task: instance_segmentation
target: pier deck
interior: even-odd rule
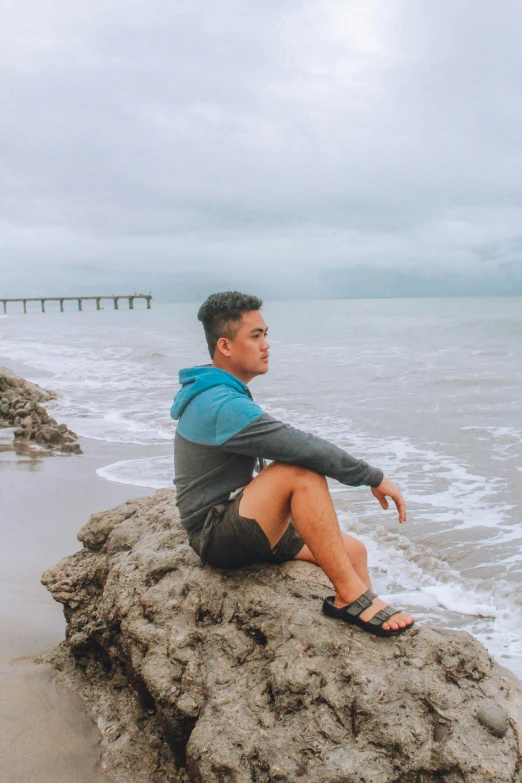
[[[83,311],[83,301],[96,301],[96,309],[101,310],[101,300],[112,300],[114,304],[114,309],[119,310],[119,299],[128,300],[129,305],[129,309],[134,309],[134,300],[139,299],[145,299],[147,303],[147,309],[151,309],[151,305],[152,295],[138,294],[133,295],[103,296],[59,297],[41,297],[11,298],[0,298],[0,303],[3,304],[3,312],[7,314],[7,303],[23,303],[23,307],[24,313],[27,313],[27,302],[40,302],[42,313],[46,312],[45,307],[46,303],[55,301],[60,303],[60,311],[64,313],[64,302],[69,301],[76,301],[78,304],[78,310]]]

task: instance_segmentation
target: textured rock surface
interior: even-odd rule
[[[94,515],[79,534],[85,549],[49,569],[41,580],[65,609],[68,639],[55,654],[55,663],[80,684],[91,710],[98,714],[107,768],[118,781],[180,781],[255,783],[278,781],[313,783],[428,783],[436,782],[513,783],[521,782],[520,728],[522,685],[512,674],[495,663],[477,640],[465,633],[424,627],[393,640],[377,639],[321,615],[321,599],[332,590],[319,568],[303,563],[253,567],[234,572],[217,571],[201,566],[180,528],[171,490],[160,490],[154,497],[133,500],[112,510]],[[483,723],[489,721],[499,729],[503,710],[507,716],[505,733],[499,738]]]
[[[64,453],[73,454],[81,454],[82,452],[75,433],[68,429],[65,424],[58,424],[47,412],[43,404],[55,398],[56,395],[19,377],[8,368],[0,367],[0,426],[15,427],[14,436],[16,440],[36,443],[48,450],[58,450]]]

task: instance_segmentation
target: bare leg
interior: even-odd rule
[[[353,602],[368,589],[369,579],[367,571],[355,570],[350,559],[339,525],[325,478],[316,473],[296,466],[277,463],[272,463],[255,478],[245,489],[240,503],[239,512],[242,516],[256,520],[267,536],[272,547],[278,542],[292,518],[307,547],[300,552],[298,558],[311,560],[309,554],[330,579],[336,591],[335,604],[339,607]],[[382,625],[385,630],[396,630],[413,622],[413,618],[403,613],[397,613],[387,622]],[[367,621],[386,604],[377,597],[371,606],[360,615],[362,621]]]
[[[354,537],[344,532],[341,532],[344,548],[355,572],[364,584],[367,589],[372,589],[371,581],[368,570],[367,553],[366,548],[363,543]],[[302,560],[319,565],[306,544],[294,559],[298,560]]]

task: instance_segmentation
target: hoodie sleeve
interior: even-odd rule
[[[356,486],[365,485],[376,487],[382,482],[384,476],[381,470],[371,466],[363,460],[357,459],[338,447],[325,440],[283,423],[262,412],[261,408],[249,400],[230,400],[221,407],[216,424],[217,439],[221,448],[228,452],[272,460],[301,466],[328,477],[333,478],[346,485]],[[244,425],[232,434],[233,422],[240,423]]]

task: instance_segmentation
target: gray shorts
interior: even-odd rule
[[[208,512],[202,530],[190,537],[189,544],[203,561],[216,568],[235,568],[259,562],[281,563],[293,559],[304,546],[304,542],[291,521],[279,542],[272,549],[266,534],[255,520],[239,516],[239,505],[243,494],[242,490],[234,499],[212,507]]]

